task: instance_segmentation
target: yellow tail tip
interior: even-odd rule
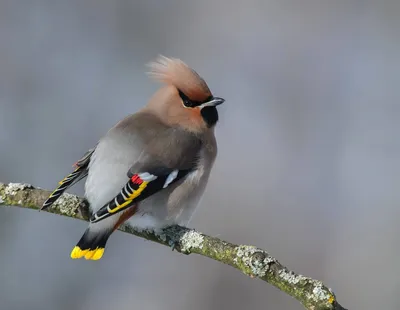
[[[94,250],[88,251],[85,255],[85,259],[88,260],[98,260],[102,257],[104,252],[104,248],[97,248]]]
[[[104,252],[104,248],[98,248],[97,250],[96,248],[94,255],[90,258],[93,260],[98,260],[102,258]]]
[[[98,260],[102,258],[104,252],[104,248],[97,248],[94,250],[87,250],[89,249],[83,250],[81,249],[77,246],[76,245],[72,251],[71,250],[71,255],[70,255],[72,259],[78,259],[83,257],[87,260]]]
[[[84,256],[85,256],[85,254],[90,250],[82,250],[77,246],[75,246],[71,252],[70,256],[71,256],[72,259],[78,259]]]

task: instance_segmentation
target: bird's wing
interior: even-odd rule
[[[148,132],[157,132],[157,134],[148,134],[141,139],[146,141],[141,154],[131,167],[127,173],[128,179],[126,185],[121,189],[120,193],[92,215],[90,220],[92,223],[100,221],[112,215],[127,209],[134,204],[143,200],[187,176],[187,174],[196,169],[202,144],[201,140],[196,136],[178,128],[166,127],[160,127],[155,130],[155,123],[153,122],[152,130]]]
[[[128,172],[129,180],[116,197],[93,214],[90,220],[91,223],[96,223],[110,216],[125,210],[134,204],[139,202],[171,185],[186,176],[192,169],[185,169],[181,170],[162,167],[155,168],[144,170],[139,169],[132,173],[132,169]]]
[[[140,138],[135,141],[135,145],[141,149],[140,155],[133,162],[131,167],[127,173],[127,182],[118,195],[93,214],[90,220],[91,223],[98,222],[110,216],[122,211],[171,185],[184,177],[191,171],[196,169],[199,155],[202,146],[202,142],[197,136],[177,127],[171,127],[167,126],[160,121],[153,115],[145,113],[137,113],[137,114],[119,123],[115,128],[120,132],[125,132],[126,136],[131,135],[135,135]]]
[[[74,164],[75,170],[68,175],[60,181],[58,187],[54,190],[43,204],[41,210],[47,209],[49,207],[62,195],[64,191],[72,186],[87,176],[88,172],[88,166],[92,155],[96,147],[96,146],[85,153],[81,159],[80,159]]]

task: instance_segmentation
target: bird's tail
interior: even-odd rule
[[[72,186],[78,182],[83,178],[87,176],[87,171],[86,167],[77,167],[76,169],[62,180],[59,183],[58,187],[54,190],[43,204],[40,210],[44,210],[50,207],[65,191],[67,189]]]
[[[79,241],[73,249],[70,255],[72,259],[78,259],[83,257],[87,260],[99,260],[103,255],[106,244],[108,239],[113,231],[108,229],[99,230],[93,229],[93,225],[89,225],[85,232]]]
[[[69,188],[84,178],[88,175],[88,168],[90,161],[90,159],[95,149],[96,148],[92,148],[84,154],[84,156],[74,164],[75,170],[64,178],[64,179],[60,181],[58,186],[50,195],[43,204],[40,210],[44,210],[48,208]]]
[[[103,256],[107,241],[113,232],[119,228],[125,221],[135,214],[138,205],[134,205],[125,211],[107,218],[99,222],[95,223],[90,223],[84,234],[76,245],[71,252],[71,259],[78,259],[83,257],[87,260],[99,260]]]

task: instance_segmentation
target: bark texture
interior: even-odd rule
[[[315,310],[347,310],[338,303],[333,292],[320,281],[295,273],[284,266],[266,251],[250,245],[236,245],[185,227],[177,226],[168,227],[159,234],[146,230],[137,230],[125,224],[120,230],[173,248],[183,254],[190,254],[194,253],[202,255],[231,266],[241,271],[252,278],[258,278],[271,284],[298,300],[306,309]],[[50,193],[49,191],[34,187],[28,184],[14,183],[4,184],[0,182],[0,206],[15,206],[33,209],[39,209]],[[88,220],[89,212],[82,199],[74,195],[64,193],[47,212],[82,220]]]

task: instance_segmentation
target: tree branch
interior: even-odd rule
[[[203,234],[192,229],[179,226],[172,226],[165,229],[159,234],[147,230],[139,231],[125,224],[119,230],[168,246],[172,246],[181,253],[186,254],[196,253],[202,255],[231,266],[254,278],[256,277],[273,285],[301,302],[306,309],[315,310],[346,310],[337,301],[334,293],[321,282],[295,273],[289,270],[265,251],[256,247],[247,245],[237,245]],[[14,183],[6,184],[0,183],[0,205],[7,206],[16,206],[33,209],[39,209],[51,192],[26,184]],[[74,195],[64,193],[48,211],[49,212],[73,218],[87,221],[89,213],[86,205],[82,204],[82,199]]]

